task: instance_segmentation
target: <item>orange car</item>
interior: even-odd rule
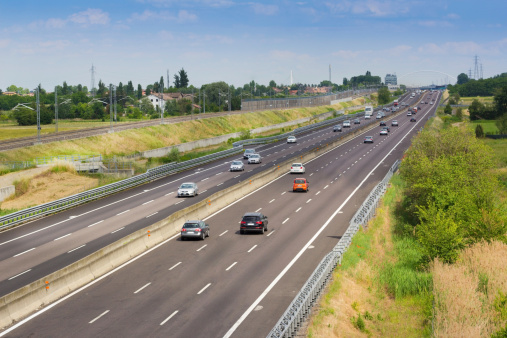
[[[297,178],[294,180],[293,187],[293,192],[300,191],[308,192],[309,190],[309,182],[307,179],[303,178]]]

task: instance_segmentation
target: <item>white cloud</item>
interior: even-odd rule
[[[331,10],[331,12],[336,14],[351,13],[361,15],[368,15],[381,17],[390,16],[407,13],[410,8],[410,2],[397,0],[359,0],[357,1],[345,0],[338,2],[328,2],[324,4]]]
[[[266,5],[258,3],[254,3],[250,5],[256,14],[269,15],[273,15],[277,13],[278,11],[278,6],[274,5]]]
[[[94,25],[107,25],[110,21],[109,15],[107,12],[103,12],[101,9],[86,9],[88,10],[73,14],[69,16],[68,21],[83,25],[83,26]]]
[[[169,11],[163,11],[157,12],[149,10],[146,10],[142,13],[133,13],[131,17],[128,21],[130,22],[135,21],[163,20],[166,21],[175,21],[179,23],[193,22],[197,21],[198,17],[196,15],[185,10],[180,10],[176,16],[172,15]]]
[[[333,51],[332,56],[341,57],[339,58],[348,59],[354,59],[358,57],[360,55],[364,53],[364,51],[359,51],[343,50],[339,50],[341,51],[334,52]]]
[[[428,20],[426,21],[417,21],[418,25],[425,27],[451,27],[453,26],[450,22],[446,21],[438,21]]]
[[[158,35],[159,37],[164,40],[172,40],[174,39],[174,35],[170,32],[165,30],[163,30],[158,33]]]
[[[70,45],[70,42],[67,40],[56,40],[52,41],[44,41],[39,43],[39,46],[44,48],[57,49],[61,50]]]
[[[446,16],[446,17],[450,19],[459,19],[460,17],[459,15],[454,13],[451,13]]]
[[[193,22],[197,21],[198,18],[197,15],[191,13],[185,10],[180,10],[178,13],[177,21],[181,23],[189,22]]]
[[[234,1],[228,0],[185,0],[186,4],[191,3],[199,5],[203,5],[211,7],[230,7],[235,5]],[[169,7],[173,5],[181,5],[182,1],[180,0],[136,0],[140,3],[146,4],[150,4],[156,7]]]

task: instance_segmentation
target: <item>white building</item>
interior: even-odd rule
[[[385,77],[385,82],[384,80],[385,85],[397,85],[397,78],[396,74],[387,74]]]

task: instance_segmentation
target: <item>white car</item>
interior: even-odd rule
[[[290,173],[305,173],[305,168],[302,163],[293,163],[291,166]]]
[[[230,169],[231,173],[233,171],[244,171],[244,163],[241,161],[234,161],[231,164]]]
[[[364,118],[367,119],[371,119],[371,115],[367,114],[369,115],[365,115]]]
[[[411,116],[413,114],[410,112],[411,111],[407,112],[407,116]]]
[[[382,113],[381,115],[380,113],[376,115],[376,119],[381,119],[382,117]]]
[[[258,154],[253,154],[249,156],[248,160],[248,164],[259,163],[263,162],[262,161],[262,159],[260,155]]]
[[[245,149],[245,151],[243,155],[244,160],[245,159],[248,159],[250,155],[255,154],[255,149]]]
[[[297,143],[297,140],[295,136],[289,136],[287,139],[287,143]]]
[[[351,126],[350,120],[345,120],[342,124],[343,128],[350,128]]]
[[[196,183],[192,182],[188,182],[181,184],[177,192],[177,197],[191,196],[194,197],[198,195],[198,188]]]

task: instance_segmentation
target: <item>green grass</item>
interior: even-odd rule
[[[470,124],[473,128],[474,131],[476,127],[476,126],[480,124],[481,125],[483,129],[485,134],[498,134],[499,132],[494,120],[478,120],[474,121],[471,121]]]
[[[506,168],[507,166],[507,139],[499,139],[495,140],[495,139],[484,138],[483,141],[493,150],[495,159],[497,159],[497,164],[499,168]]]

